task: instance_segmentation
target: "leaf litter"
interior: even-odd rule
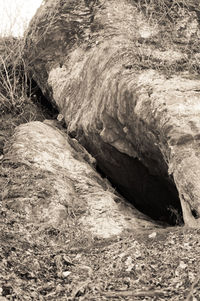
[[[64,229],[58,234],[50,229],[41,230],[33,224],[24,224],[23,229],[18,226],[22,222],[20,215],[6,216],[4,211],[3,216],[1,211],[0,225],[1,229],[0,236],[0,297],[9,300],[111,300],[195,300],[199,300],[200,290],[200,276],[199,272],[200,250],[199,234],[200,230],[196,229],[176,228],[161,229],[157,230],[157,236],[149,239],[150,232],[124,233],[123,237],[114,237],[110,239],[101,239],[97,238],[85,239],[76,233],[76,229]],[[191,299],[185,299],[190,295]],[[33,234],[30,239],[29,235]]]

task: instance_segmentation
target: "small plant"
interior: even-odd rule
[[[27,89],[29,89],[28,82],[28,76],[26,70],[26,66],[22,56],[23,48],[23,42],[24,44],[23,38],[5,37],[0,38],[0,110],[2,113],[15,112],[19,111],[23,103],[27,97]]]
[[[24,33],[23,37],[17,37],[17,38],[13,36],[13,30],[12,26],[17,25],[13,23],[9,30],[6,31],[6,36],[0,36],[0,110],[3,114],[10,113],[20,113],[23,111],[23,107],[27,100],[27,94],[30,98],[32,94],[31,79],[31,66],[34,64],[30,57],[26,61],[26,49],[33,49],[34,53],[34,47],[37,47],[38,43],[43,39],[49,28],[51,23],[53,22],[56,12],[49,14],[48,13],[44,16],[49,20],[49,25],[43,34],[40,30],[36,24],[37,18],[28,29],[28,23],[24,21]],[[31,36],[36,36],[36,40],[34,40],[32,44],[30,40]],[[33,59],[35,60],[39,58],[38,57]]]
[[[23,57],[24,41],[26,40],[21,36],[29,24],[26,16],[22,15],[23,7],[23,2],[20,3],[12,3],[6,2],[2,3],[2,7],[0,14],[2,21],[2,25],[0,31],[0,110],[2,114],[19,112],[26,98],[28,86],[28,82],[27,69]]]

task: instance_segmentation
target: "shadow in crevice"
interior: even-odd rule
[[[151,175],[149,171],[138,159],[132,158],[125,154],[121,153],[108,144],[102,142],[98,136],[93,137],[92,142],[82,137],[80,141],[88,151],[88,152],[93,154],[97,161],[97,170],[101,175],[109,180],[113,186],[127,201],[131,203],[140,211],[155,220],[166,223],[173,226],[183,224],[182,210],[178,192],[175,185],[171,179],[153,175]]]
[[[33,103],[36,104],[43,113],[46,119],[56,119],[56,117],[59,113],[57,107],[46,98],[40,88],[34,80],[32,79],[29,83],[29,91],[27,96],[30,97]]]

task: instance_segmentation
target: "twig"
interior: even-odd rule
[[[197,283],[199,282],[200,278],[200,273],[199,273],[195,281],[192,283],[190,291],[185,300],[186,301],[190,301],[191,299],[192,296],[193,298],[194,289]]]
[[[120,291],[108,292],[103,293],[103,296],[105,296],[109,298],[120,296],[123,297],[133,296],[137,297],[154,296],[163,296],[167,294],[167,292],[162,290],[128,290],[124,291]]]

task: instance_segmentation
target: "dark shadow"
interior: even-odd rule
[[[108,144],[100,142],[98,136],[92,138],[92,142],[86,140],[83,136],[80,140],[87,150],[94,155],[97,160],[97,170],[102,176],[107,178],[118,192],[139,210],[153,219],[157,221],[167,222],[170,225],[179,225],[183,223],[182,212],[179,196],[175,185],[171,179],[157,176],[151,175],[148,169],[137,159],[132,158],[125,154],[121,153]]]
[[[29,85],[28,94],[27,96],[30,97],[33,102],[34,103],[40,108],[44,115],[47,119],[55,119],[59,112],[56,106],[47,99],[42,92],[40,88],[34,80],[33,79],[27,84]]]

